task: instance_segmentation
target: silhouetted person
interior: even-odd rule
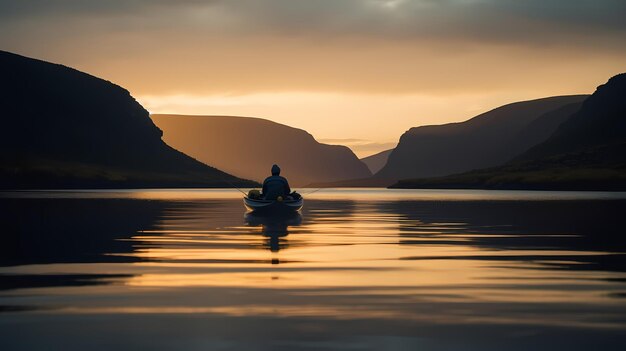
[[[276,200],[279,196],[285,198],[290,195],[291,191],[290,187],[286,178],[280,176],[280,169],[278,165],[274,164],[271,169],[272,176],[265,179],[263,184],[262,193],[265,199],[272,200]]]

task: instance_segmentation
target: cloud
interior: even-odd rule
[[[199,33],[229,35],[245,33],[252,35],[258,34],[320,36],[353,36],[384,37],[395,40],[436,39],[448,39],[511,43],[513,41],[529,45],[538,43],[568,41],[573,44],[592,35],[601,35],[609,39],[623,39],[626,31],[626,22],[622,19],[626,10],[626,2],[619,0],[438,0],[217,0],[210,1],[190,0],[175,1],[159,0],[120,0],[98,1],[66,0],[23,0],[19,1],[0,1],[0,16],[13,22],[33,18],[73,20],[79,17],[126,21],[124,27],[134,27],[139,30],[149,23],[148,28],[169,28],[174,22],[177,28]]]
[[[166,10],[178,6],[196,6],[216,2],[207,0],[181,0],[177,1],[165,0],[117,0],[95,1],[73,0],[0,0],[0,16],[9,18],[18,16],[22,17],[43,16],[83,15],[100,16],[113,14],[136,13],[156,8],[161,8]]]

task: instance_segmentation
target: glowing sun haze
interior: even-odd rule
[[[626,70],[626,1],[616,0],[413,0],[215,0],[211,1],[119,0],[93,2],[74,0],[0,0],[0,49],[68,65],[124,86],[152,113],[258,116],[308,130],[319,140],[349,145],[360,157],[392,147],[404,131],[415,126],[465,120],[481,112],[509,102],[555,95],[590,93],[610,76]]]

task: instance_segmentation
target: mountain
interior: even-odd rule
[[[590,97],[584,101],[581,108],[563,123],[548,140],[532,148],[515,160],[519,161],[540,159],[548,157],[586,151],[596,147],[623,144],[626,140],[626,73],[622,73],[611,78],[606,84],[600,85]],[[620,162],[624,159],[620,158]]]
[[[146,110],[124,89],[112,83],[67,67],[0,51],[0,95],[3,99],[0,115],[4,132],[0,142],[0,188],[150,187],[226,186],[230,183],[254,185],[251,181],[245,181],[203,164],[165,144],[161,138],[162,132],[155,126]]]
[[[405,180],[397,183],[393,187],[446,188],[480,188],[525,189],[594,190],[626,190],[626,74],[621,74],[612,78],[605,84],[598,87],[594,94],[584,101],[581,108],[560,125],[548,139],[523,153],[502,166],[453,175],[445,177]]]
[[[377,172],[384,167],[387,162],[389,156],[394,149],[389,149],[367,157],[360,159],[363,163],[365,163],[369,169],[373,174]]]
[[[164,132],[164,140],[171,145],[203,162],[213,165],[228,172],[250,179],[261,181],[270,174],[270,167],[276,162],[282,169],[282,174],[289,179],[291,186],[302,186],[311,183],[356,178],[365,178],[372,175],[366,165],[359,160],[350,149],[344,146],[323,144],[316,141],[313,136],[305,131],[259,118],[218,116],[152,115],[153,120]]]
[[[565,119],[579,108],[586,95],[552,97],[508,104],[482,114],[464,122],[439,125],[424,126],[412,128],[403,134],[398,145],[389,156],[388,162],[375,176],[376,178],[391,179],[403,179],[441,176],[500,165],[546,139]]]

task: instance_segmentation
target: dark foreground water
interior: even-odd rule
[[[192,191],[13,192],[0,194],[0,350],[518,350],[626,350],[626,193],[598,193],[461,191],[323,190],[307,196],[303,214],[279,219],[244,214],[240,194],[235,191]]]

